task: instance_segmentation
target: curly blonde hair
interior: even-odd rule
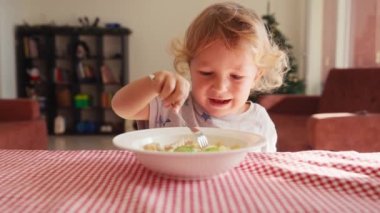
[[[288,58],[285,52],[279,49],[277,45],[269,38],[264,24],[259,16],[254,11],[234,2],[215,3],[208,7],[196,17],[188,28],[184,40],[174,40],[172,44],[172,51],[174,55],[174,66],[177,72],[184,76],[189,76],[189,64],[195,55],[209,46],[217,40],[222,40],[227,48],[237,48],[240,42],[244,40],[250,44],[253,55],[253,59],[259,71],[254,91],[261,92],[268,92],[281,86],[283,82],[284,75],[287,69],[288,63]]]

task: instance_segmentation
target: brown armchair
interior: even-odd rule
[[[259,98],[258,103],[266,108],[276,126],[278,133],[278,151],[296,151],[312,149],[319,149],[340,151],[341,150],[354,150],[364,152],[380,151],[380,90],[378,89],[380,84],[380,68],[352,68],[348,69],[335,69],[331,70],[326,81],[324,89],[321,96],[287,95],[266,95]]]
[[[39,109],[39,105],[36,101],[29,99],[2,99],[0,102],[0,149],[48,149],[48,136],[47,131],[46,124],[45,120],[41,117]]]

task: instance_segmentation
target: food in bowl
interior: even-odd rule
[[[154,151],[146,150],[142,147],[149,144],[156,143],[163,147],[175,143],[191,136],[191,131],[186,127],[169,127],[165,128],[158,128],[134,131],[121,134],[113,138],[113,144],[122,149],[132,152],[135,156],[137,161],[143,166],[161,176],[177,179],[203,179],[212,177],[229,171],[243,161],[248,152],[260,152],[265,143],[264,138],[259,135],[240,131],[225,129],[201,127],[201,131],[207,136],[210,146],[221,142],[224,146],[232,148],[225,151],[205,152],[182,152]],[[236,149],[231,149],[235,146],[240,146]]]
[[[143,149],[149,151],[154,151],[175,152],[188,152],[192,153],[199,152],[213,152],[226,151],[240,148],[240,146],[236,144],[231,146],[225,145],[221,142],[213,143],[215,144],[210,144],[202,149],[199,147],[198,143],[190,138],[185,137],[180,140],[180,141],[166,145],[162,145],[162,144],[155,142],[147,144],[143,146]]]

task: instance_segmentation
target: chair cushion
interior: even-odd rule
[[[360,115],[352,113],[322,113],[320,114],[315,114],[308,120],[307,127],[309,142],[313,149],[331,150],[334,151],[353,150],[361,152],[380,152],[380,114],[372,114]]]

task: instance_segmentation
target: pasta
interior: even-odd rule
[[[175,152],[215,152],[231,150],[240,148],[239,147],[238,145],[231,146],[227,146],[220,143],[211,144],[206,147],[202,149],[199,146],[196,142],[190,139],[183,139],[181,141],[167,145],[162,146],[160,143],[155,143],[157,142],[150,143],[143,146],[143,149],[149,151],[154,151]]]

